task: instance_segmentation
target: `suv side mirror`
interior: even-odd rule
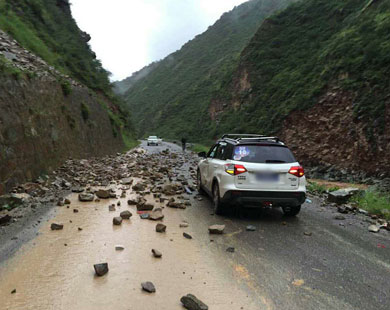
[[[201,152],[197,154],[199,155],[198,156],[202,158],[206,158],[207,156],[206,152]]]

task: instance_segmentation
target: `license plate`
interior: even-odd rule
[[[257,181],[266,182],[278,182],[279,180],[279,174],[275,173],[257,173],[256,175],[256,179]]]

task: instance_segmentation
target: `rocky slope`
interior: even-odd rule
[[[4,193],[20,182],[34,179],[43,174],[54,169],[69,157],[78,158],[114,153],[125,149],[124,136],[127,142],[131,142],[132,129],[127,116],[122,110],[116,99],[110,94],[109,85],[95,84],[93,91],[92,84],[85,86],[88,82],[71,70],[67,71],[56,63],[52,65],[23,46],[9,35],[0,30],[0,194]],[[57,7],[57,14],[66,14],[70,21],[74,23],[69,11],[65,10],[68,6],[65,2],[65,7]],[[4,26],[4,15],[0,19],[0,28],[13,29]],[[28,18],[20,14],[18,19],[26,21]],[[0,11],[4,8],[0,1]],[[78,29],[78,35],[82,36],[82,32]],[[104,78],[108,81],[106,72]],[[18,0],[14,4],[23,2]],[[62,58],[66,59],[65,52]],[[86,62],[89,57],[85,56]]]

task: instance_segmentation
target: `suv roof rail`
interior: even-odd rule
[[[254,134],[226,134],[220,139],[227,139],[232,140],[236,142],[239,142],[244,140],[248,140],[252,142],[263,141],[273,141],[277,143],[284,143],[277,137],[273,136],[269,136]]]
[[[237,140],[232,138],[234,137],[242,138],[244,137],[251,138],[258,137],[256,138],[265,137],[264,135],[256,134],[224,134],[221,139],[228,138],[230,138],[234,140]]]

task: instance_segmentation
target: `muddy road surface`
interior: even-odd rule
[[[211,202],[194,191],[189,195],[182,187],[194,188],[197,158],[189,153],[183,154],[178,146],[164,142],[162,146],[147,146],[144,142],[141,146],[144,150],[118,156],[115,166],[125,172],[104,186],[84,184],[85,191],[111,188],[118,197],[89,202],[80,202],[78,193],[69,194],[70,205],[56,207],[54,212],[48,213],[41,225],[37,236],[23,245],[14,255],[0,264],[0,309],[35,309],[130,310],[183,309],[180,298],[189,293],[194,294],[213,310],[254,309],[390,309],[390,232],[384,231],[374,234],[367,232],[368,218],[361,215],[346,215],[344,220],[336,220],[337,209],[329,207],[319,198],[311,197],[312,202],[304,205],[301,213],[295,218],[285,218],[279,209],[268,210],[261,213],[251,210],[237,210],[223,217],[213,214]],[[156,221],[141,218],[143,211],[136,211],[151,205],[156,209],[161,207],[164,218]],[[93,264],[108,262],[109,272],[100,278],[95,275]],[[223,235],[209,235],[208,226],[221,223],[226,227]],[[113,225],[113,218],[128,210],[133,214],[129,220],[124,219],[121,225]],[[141,282],[151,281],[157,290],[154,294],[142,291]],[[165,234],[156,232],[158,222],[167,226]],[[51,230],[51,223],[64,224],[63,230]],[[151,249],[156,249],[162,253],[161,259],[153,256]],[[256,226],[256,232],[245,231],[248,225]],[[88,170],[97,167],[83,163]],[[191,235],[192,239],[184,238],[183,233]],[[176,201],[167,206],[171,197]],[[123,250],[115,249],[119,244]]]

